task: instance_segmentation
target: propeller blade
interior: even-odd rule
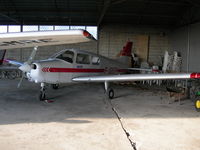
[[[37,49],[38,47],[37,46],[35,47],[34,48],[29,58],[26,63],[30,65],[33,61],[36,55]]]
[[[38,47],[37,46],[35,47],[34,48],[28,60],[22,64],[21,65],[18,69],[19,69],[23,72],[22,75],[22,76],[17,86],[17,88],[20,88],[21,84],[22,84],[23,80],[24,79],[26,74],[24,74],[31,71],[31,65],[36,55],[37,49]]]
[[[34,47],[34,48],[28,60],[22,64],[19,68],[23,73],[30,72],[31,70],[31,65],[35,57],[37,51],[37,47]]]
[[[22,76],[17,86],[17,88],[20,88],[23,80],[25,76],[23,73]]]

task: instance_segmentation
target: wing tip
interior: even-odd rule
[[[83,36],[85,36],[85,37],[93,40],[96,41],[96,39],[92,36],[93,35],[88,32],[89,31],[83,30],[83,31]]]
[[[200,73],[191,73],[190,76],[191,79],[199,79],[200,77]]]

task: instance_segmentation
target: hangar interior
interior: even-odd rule
[[[198,150],[200,146],[199,141],[199,113],[192,109],[193,103],[187,101],[182,105],[173,104],[169,105],[165,105],[165,99],[168,95],[164,92],[150,86],[151,91],[147,91],[144,87],[140,89],[130,86],[126,87],[116,86],[117,98],[111,102],[104,100],[103,91],[99,86],[95,84],[93,89],[92,85],[84,84],[62,87],[56,96],[54,90],[50,89],[48,93],[52,99],[60,99],[52,104],[41,103],[32,100],[36,96],[32,93],[37,93],[38,86],[34,84],[25,82],[21,89],[13,89],[19,80],[0,80],[0,88],[2,95],[0,103],[2,108],[0,111],[0,149],[47,149],[51,150],[58,149],[68,149],[72,150],[77,149],[135,149],[150,150],[161,149],[165,150],[172,149],[182,150],[191,149]],[[43,30],[88,29],[92,29],[98,41],[75,44],[61,45],[40,47],[35,60],[45,59],[57,52],[61,50],[69,48],[85,50],[111,58],[115,58],[128,40],[133,42],[132,51],[145,61],[152,65],[162,66],[162,58],[167,50],[170,54],[176,51],[182,56],[181,72],[199,72],[200,68],[199,63],[200,49],[200,2],[196,0],[88,0],[36,0],[32,1],[22,0],[2,0],[0,3],[0,35],[9,32],[11,27],[18,27],[17,32],[25,32],[25,26],[36,31],[41,30],[41,27],[47,28]],[[26,61],[30,55],[32,48],[8,50],[6,53],[6,58],[12,58],[22,61]]]
[[[146,60],[156,65],[160,65],[161,61],[160,56],[163,56],[165,51],[179,51],[183,59],[182,71],[199,71],[199,65],[193,65],[198,63],[198,53],[199,24],[199,2],[196,0],[180,0],[174,1],[170,0],[166,1],[156,0],[133,0],[135,1],[127,0],[89,1],[69,1],[71,0],[65,1],[51,1],[36,1],[32,2],[24,1],[1,1],[1,8],[0,17],[1,25],[21,25],[21,31],[23,31],[23,25],[48,25],[83,26],[94,26],[98,27],[98,42],[60,46],[46,47],[40,49],[48,49],[48,51],[39,51],[36,59],[42,59],[47,57],[63,48],[75,48],[92,51],[99,54],[109,57],[114,58],[128,40],[133,41],[133,52],[137,52],[137,50],[141,48],[140,43],[146,45],[148,53]],[[17,59],[26,60],[31,50],[30,51],[24,50],[10,51],[7,54],[9,58],[18,57]]]

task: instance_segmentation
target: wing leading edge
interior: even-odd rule
[[[78,43],[91,41],[96,39],[88,32],[84,30],[67,30],[65,31],[48,31],[30,32],[10,33],[5,33],[0,35],[0,49],[11,49],[22,48],[40,46],[54,45],[67,44]]]
[[[166,73],[164,74],[135,74],[117,75],[111,75],[99,76],[81,77],[76,77],[72,79],[73,81],[80,82],[97,82],[114,81],[134,81],[151,80],[160,80],[177,79],[195,79],[200,78],[200,73]]]

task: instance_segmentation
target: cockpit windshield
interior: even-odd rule
[[[56,57],[56,58],[61,59],[70,63],[73,63],[74,57],[74,52],[70,51],[65,51],[65,52]]]

